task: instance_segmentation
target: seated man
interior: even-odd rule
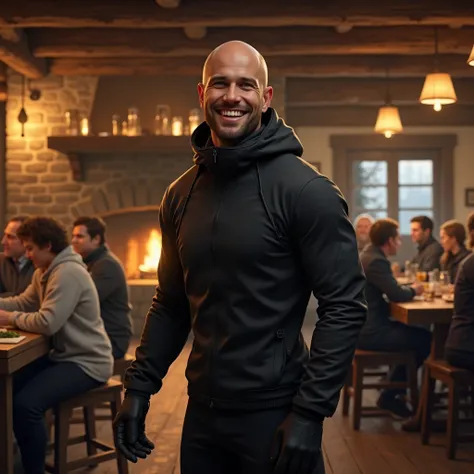
[[[474,254],[471,253],[460,265],[454,291],[454,313],[447,340],[445,347],[445,356],[447,361],[452,365],[470,370],[474,372],[474,269]]]
[[[55,220],[45,217],[34,217],[26,220],[17,230],[17,235],[25,247],[27,255],[36,268],[30,285],[20,296],[0,298],[0,326],[10,325],[23,330],[51,336],[51,352],[15,373],[13,383],[13,417],[14,431],[21,454],[24,469],[27,474],[45,474],[45,457],[48,439],[44,418],[45,412],[63,401],[97,387],[107,381],[113,370],[112,349],[101,319],[98,296],[93,282],[82,260],[68,244],[66,230]]]
[[[391,219],[380,219],[373,224],[370,233],[371,244],[365,248],[360,257],[367,278],[366,291],[366,296],[368,307],[368,318],[359,338],[358,347],[363,350],[386,351],[414,351],[416,355],[418,368],[430,353],[431,336],[430,332],[420,327],[409,326],[391,319],[390,310],[390,302],[402,302],[409,301],[423,292],[423,286],[418,283],[411,286],[402,286],[398,284],[392,273],[388,256],[396,255],[397,251],[401,244],[397,222]],[[386,389],[381,394],[377,403],[379,408],[387,410],[397,418],[407,418],[411,416],[411,412],[404,401],[398,397],[403,391],[392,389]],[[406,367],[400,366],[392,369],[389,375],[390,381],[407,381]]]
[[[105,239],[106,226],[102,219],[94,217],[80,217],[73,223],[72,245],[75,251],[81,255],[96,286],[99,295],[101,314],[108,335],[112,344],[113,355],[115,359],[122,358],[126,353],[132,336],[131,311],[128,295],[128,288],[124,269],[117,257],[108,249]]]
[[[440,268],[440,259],[443,253],[443,249],[439,242],[432,236],[434,225],[433,221],[429,217],[420,215],[412,218],[410,222],[412,241],[418,245],[418,251],[410,263],[417,264],[420,271],[428,272]]]
[[[1,242],[5,253],[0,254],[0,298],[17,295],[23,292],[31,282],[34,270],[33,264],[26,256],[24,247],[16,234],[18,227],[26,220],[26,216],[16,216],[9,220],[5,228],[3,237]]]
[[[374,222],[374,218],[369,214],[360,214],[355,218],[354,222],[354,226],[356,234],[358,249],[360,253],[370,242],[370,228]]]

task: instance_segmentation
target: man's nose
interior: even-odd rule
[[[238,94],[238,90],[235,84],[230,84],[224,97],[224,100],[230,101],[234,102],[239,100],[240,98]]]

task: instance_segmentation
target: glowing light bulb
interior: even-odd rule
[[[438,112],[441,111],[442,107],[442,105],[439,101],[435,101],[433,106],[434,110]]]
[[[387,138],[391,138],[393,134],[393,132],[389,130],[387,130],[384,132],[384,136]]]

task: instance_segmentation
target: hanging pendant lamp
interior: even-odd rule
[[[387,138],[391,138],[395,134],[404,132],[398,108],[392,105],[390,91],[389,72],[387,68],[387,88],[385,104],[384,106],[380,107],[374,129],[374,132],[383,134]]]
[[[457,100],[457,98],[451,77],[449,73],[443,73],[438,71],[438,43],[437,28],[435,28],[435,71],[426,76],[419,100],[423,105],[432,105],[435,111],[440,111],[443,105],[454,104]]]
[[[467,64],[471,66],[474,66],[474,44],[473,46],[470,55],[468,59]]]

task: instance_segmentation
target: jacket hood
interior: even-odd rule
[[[51,264],[48,268],[43,274],[41,278],[43,282],[46,281],[54,269],[58,266],[65,263],[69,262],[78,264],[86,268],[85,264],[83,262],[82,257],[73,250],[71,246],[67,246],[63,251],[56,255]]]
[[[285,124],[273,108],[269,108],[262,116],[262,126],[246,138],[235,147],[216,147],[212,144],[210,128],[206,122],[201,123],[192,134],[191,140],[193,149],[195,153],[194,160],[195,165],[203,165],[208,169],[216,173],[231,174],[245,169],[251,166],[255,166],[256,162],[269,159],[286,154],[291,154],[302,157],[303,148],[293,129]]]

